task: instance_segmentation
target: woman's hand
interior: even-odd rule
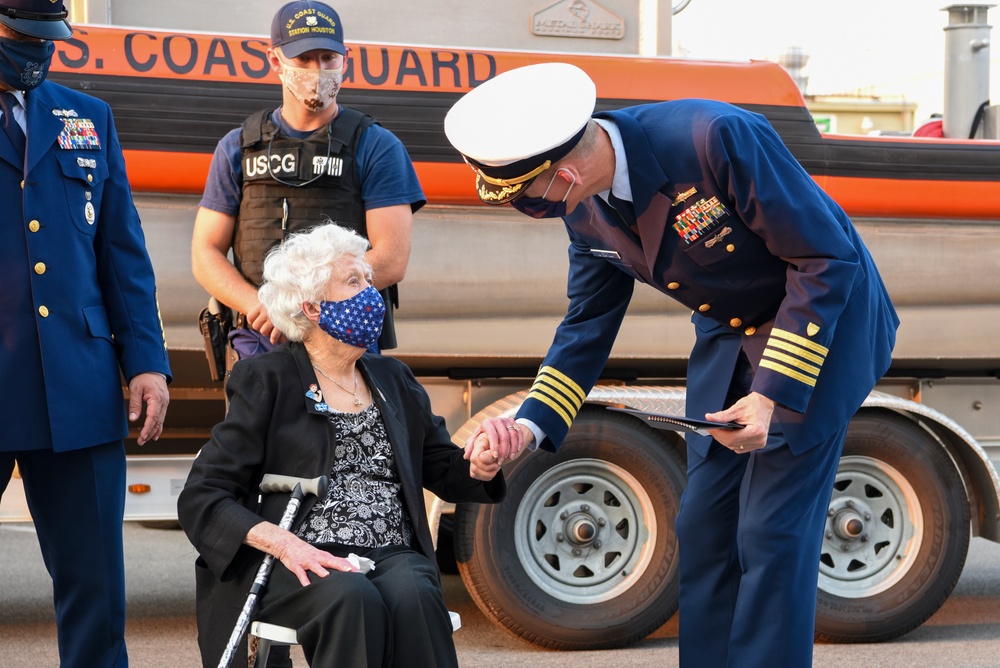
[[[355,572],[359,571],[349,561],[316,548],[288,531],[268,522],[262,522],[251,529],[244,540],[246,544],[275,556],[288,570],[294,574],[304,587],[310,584],[308,573],[312,572],[320,577],[326,577],[331,569],[347,572]]]
[[[471,452],[467,445],[465,459],[470,460],[470,474],[473,479],[484,481],[493,480],[502,465],[490,448],[489,438],[481,432],[473,441]]]

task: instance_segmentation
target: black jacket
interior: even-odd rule
[[[225,420],[213,428],[211,440],[204,446],[195,461],[178,501],[179,521],[200,556],[196,563],[199,642],[205,662],[215,665],[228,640],[264,554],[243,544],[246,533],[263,519],[278,524],[288,500],[288,494],[259,495],[258,487],[264,473],[310,478],[330,473],[333,450],[327,416],[314,410],[315,402],[305,396],[310,384],[318,384],[306,350],[301,344],[290,342],[267,354],[237,362],[226,386],[231,405]],[[392,358],[366,353],[358,364],[382,415],[396,458],[404,502],[415,531],[414,548],[434,560],[433,545],[422,490],[426,488],[447,502],[493,503],[502,499],[507,489],[501,473],[487,484],[471,478],[462,450],[452,443],[442,418],[432,414],[429,397],[405,365]],[[308,497],[297,517],[304,518],[315,499]]]

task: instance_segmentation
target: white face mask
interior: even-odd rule
[[[320,111],[329,107],[333,104],[341,86],[342,78],[342,70],[330,70],[297,68],[288,64],[283,57],[279,56],[282,66],[282,70],[279,77],[286,89],[310,111]]]

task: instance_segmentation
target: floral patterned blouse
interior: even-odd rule
[[[296,531],[299,537],[312,544],[328,543],[369,548],[391,545],[411,545],[413,531],[404,504],[393,451],[378,407],[374,403],[359,413],[342,413],[328,408],[327,414],[333,438],[334,450],[327,499],[318,501]]]

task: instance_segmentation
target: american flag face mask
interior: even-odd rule
[[[379,293],[374,287],[370,286],[353,297],[342,301],[320,301],[321,311],[318,324],[323,331],[337,340],[350,345],[366,349],[376,342],[381,334],[385,312],[385,304]]]

